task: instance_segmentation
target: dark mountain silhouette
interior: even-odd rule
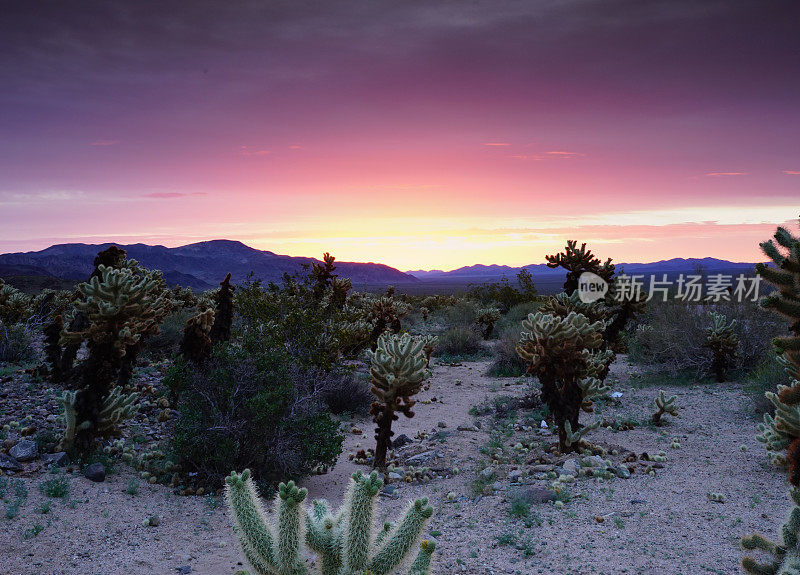
[[[129,258],[136,259],[146,268],[162,270],[168,284],[203,289],[216,287],[229,271],[235,283],[243,281],[251,271],[255,278],[265,281],[279,281],[285,273],[302,272],[302,265],[320,261],[312,258],[281,255],[268,251],[257,250],[237,241],[223,240],[212,240],[174,248],[141,244],[124,245],[107,243],[94,245],[77,243],[73,244],[58,244],[37,252],[0,254],[0,277],[4,271],[14,271],[13,275],[42,275],[71,280],[85,280],[93,270],[93,260],[98,252],[114,244],[125,250]],[[342,277],[350,278],[355,287],[417,283],[419,279],[382,264],[345,262],[336,261],[337,273]]]
[[[419,270],[406,272],[424,281],[496,281],[503,277],[513,279],[523,267],[532,273],[534,279],[543,278],[554,279],[565,275],[565,271],[559,268],[553,269],[544,264],[531,264],[519,267],[492,264],[492,265],[477,264],[463,267],[451,271],[431,270]],[[639,274],[649,275],[665,273],[670,274],[682,273],[686,274],[697,273],[702,270],[702,273],[749,273],[753,271],[755,263],[732,262],[709,257],[705,258],[676,258],[648,263],[616,263],[617,270],[623,270],[628,275]]]

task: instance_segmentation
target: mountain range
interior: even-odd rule
[[[544,264],[531,264],[519,267],[493,264],[489,265],[479,264],[462,267],[451,271],[433,270],[416,270],[405,272],[424,281],[493,281],[504,277],[512,279],[523,269],[528,270],[534,278],[546,278],[564,277],[565,271],[560,268],[553,269]],[[666,273],[670,275],[681,273],[687,274],[696,273],[748,273],[753,271],[755,263],[735,262],[708,257],[704,258],[676,258],[647,263],[616,263],[617,274],[622,270],[628,275],[639,274],[645,275]]]
[[[136,244],[128,245],[106,243],[102,244],[58,244],[37,252],[0,254],[0,276],[45,276],[68,280],[86,280],[93,270],[93,260],[98,252],[114,245],[126,250],[128,257],[137,260],[146,268],[161,270],[168,284],[202,290],[214,287],[230,272],[234,283],[242,281],[252,272],[255,278],[265,281],[279,281],[285,273],[301,272],[304,266],[321,261],[313,258],[287,256],[252,248],[238,241],[224,240],[212,240],[174,248],[157,245]],[[417,278],[383,264],[343,262],[336,261],[339,276],[350,278],[355,287],[420,283]]]
[[[230,272],[234,282],[241,282],[252,272],[254,277],[266,281],[279,281],[285,272],[291,274],[303,271],[303,266],[321,261],[313,258],[281,255],[252,248],[238,241],[226,240],[212,240],[173,248],[157,245],[85,244],[81,243],[60,244],[35,252],[0,254],[0,277],[39,277],[73,281],[85,280],[93,270],[93,260],[98,252],[112,245],[117,245],[147,268],[162,270],[168,283],[202,290],[214,287]],[[419,270],[404,272],[382,264],[336,261],[339,276],[350,278],[356,288],[396,285],[416,292],[423,286],[478,283],[497,281],[504,277],[512,281],[522,268],[530,271],[537,286],[547,292],[558,288],[565,275],[564,269],[551,269],[544,264],[532,264],[520,267],[476,264],[449,271],[433,270]],[[617,263],[617,270],[623,269],[626,274],[652,275],[665,273],[672,277],[678,274],[704,273],[751,274],[755,264],[728,261],[712,258],[676,258],[648,263]]]

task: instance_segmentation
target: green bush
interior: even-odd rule
[[[0,322],[0,361],[18,363],[35,360],[37,355],[32,331],[24,324],[20,323],[8,326]]]
[[[305,477],[318,465],[332,465],[340,453],[343,438],[338,432],[338,425],[325,410],[321,392],[313,373],[293,362],[280,341],[270,340],[267,335],[260,337],[244,337],[230,343],[218,344],[208,362],[197,367],[180,361],[171,368],[167,379],[173,386],[180,382],[179,416],[175,426],[174,449],[183,472],[196,473],[200,482],[217,485],[234,469],[250,468],[261,482],[273,483],[284,479]]]
[[[482,337],[474,327],[462,326],[456,326],[450,328],[442,334],[438,336],[438,342],[435,347],[434,355],[441,358],[456,359],[469,359],[481,356],[485,353],[482,343]]]
[[[151,335],[145,340],[144,347],[144,355],[152,361],[157,361],[174,357],[178,353],[180,343],[187,320],[196,313],[196,310],[184,308],[180,308],[166,317],[159,327],[159,334]]]
[[[741,373],[750,371],[770,354],[770,340],[785,330],[779,318],[773,314],[765,313],[754,303],[748,302],[744,303],[722,302],[711,305],[696,305],[679,302],[649,302],[647,309],[628,338],[628,352],[630,360],[636,363],[656,366],[674,375],[683,372],[690,372],[700,377],[710,374],[712,356],[703,345],[707,338],[707,328],[711,326],[707,312],[712,311],[724,314],[729,320],[736,320],[736,334],[739,340],[735,369]]]
[[[516,351],[516,347],[520,339],[521,323],[519,327],[508,327],[502,331],[493,349],[493,360],[488,370],[487,374],[491,376],[500,377],[518,377],[524,375],[527,369],[527,365],[522,359]]]

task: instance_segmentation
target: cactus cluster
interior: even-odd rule
[[[234,287],[230,284],[231,276],[229,272],[220,284],[220,288],[215,295],[215,306],[214,319],[209,334],[212,344],[230,340],[233,316],[233,297]]]
[[[325,500],[314,500],[310,510],[304,505],[308,490],[296,486],[293,482],[280,484],[275,500],[273,517],[267,516],[259,500],[259,495],[248,469],[241,474],[233,472],[226,480],[226,497],[236,533],[248,561],[258,575],[302,575],[312,573],[323,575],[387,575],[400,572],[403,565],[410,563],[404,572],[410,575],[428,575],[435,544],[427,540],[420,541],[421,534],[434,512],[425,497],[411,502],[396,524],[387,523],[380,529],[373,528],[377,496],[383,484],[375,471],[370,476],[357,472],[353,475],[344,501],[340,509],[332,511]],[[308,549],[316,553],[318,560],[311,571],[306,558]]]
[[[136,277],[131,270],[124,268],[116,269],[100,264],[97,269],[98,273],[88,282],[77,286],[83,298],[74,304],[76,308],[86,319],[86,327],[78,331],[62,331],[60,341],[61,345],[79,345],[85,341],[90,355],[80,366],[81,376],[71,403],[77,427],[73,438],[65,435],[63,444],[68,448],[75,447],[79,453],[86,453],[91,449],[95,437],[100,437],[108,431],[103,428],[103,410],[108,401],[124,367],[123,359],[128,349],[136,347],[143,336],[158,333],[158,325],[168,312],[171,302],[157,292],[157,281],[150,276]],[[65,420],[69,421],[71,417],[65,404]]]
[[[778,385],[777,393],[765,392],[766,397],[775,407],[775,415],[765,414],[764,423],[759,426],[760,433],[756,438],[764,443],[773,462],[781,464],[789,462],[789,482],[795,486],[800,485],[800,238],[794,238],[786,228],[779,228],[774,235],[775,242],[770,240],[761,244],[764,253],[773,261],[774,267],[759,264],[756,269],[760,275],[778,289],[761,300],[761,306],[777,312],[790,319],[790,334],[772,340],[778,354],[778,361],[782,363],[789,379],[788,385]]]
[[[410,398],[419,391],[426,376],[426,369],[428,362],[425,347],[431,343],[425,336],[396,335],[384,334],[379,337],[376,350],[370,353],[370,373],[372,385],[371,390],[377,399],[371,406],[370,413],[377,426],[375,438],[377,442],[373,466],[383,468],[386,464],[386,455],[391,445],[392,432],[391,427],[393,421],[398,419],[397,411],[408,417],[413,417],[414,413],[411,409],[416,402]]]
[[[652,423],[657,426],[662,425],[662,416],[665,414],[669,414],[676,417],[678,416],[678,409],[676,405],[677,396],[673,396],[667,397],[663,390],[659,390],[659,395],[655,398],[654,403],[656,410],[652,417]]]
[[[575,240],[568,240],[564,252],[553,255],[546,255],[547,266],[551,268],[561,267],[567,271],[565,282],[563,286],[567,295],[572,295],[578,288],[580,275],[585,272],[594,273],[610,283],[615,271],[615,267],[610,258],[604,263],[593,254],[591,250],[587,250],[584,242],[579,249]]]
[[[184,328],[179,350],[184,358],[196,364],[201,363],[211,355],[213,345],[210,335],[215,319],[215,313],[213,309],[208,309],[197,314],[188,319]]]
[[[592,322],[584,315],[572,312],[563,317],[537,312],[522,322],[523,329],[517,352],[528,365],[528,374],[538,377],[542,387],[542,399],[548,406],[558,428],[559,438],[559,449],[563,452],[574,451],[582,437],[592,426],[581,428],[578,421],[580,410],[591,411],[591,398],[610,390],[596,376],[605,370],[611,352],[601,350],[604,321]]]
[[[501,316],[500,311],[495,308],[484,308],[477,311],[475,322],[481,329],[483,338],[488,340],[494,330],[495,323],[499,320]]]
[[[724,382],[727,374],[734,364],[739,343],[735,330],[736,320],[732,320],[729,324],[725,315],[714,312],[709,313],[712,323],[706,331],[706,340],[702,345],[712,351],[712,361],[711,368],[718,383]]]

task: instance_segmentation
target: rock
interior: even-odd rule
[[[478,432],[479,430],[477,426],[473,425],[459,425],[457,428],[458,431],[463,431]]]
[[[552,465],[542,464],[538,464],[531,467],[531,472],[536,473],[546,473],[554,470],[554,466]]]
[[[495,474],[495,470],[491,467],[487,467],[480,472],[481,477],[486,478],[486,479],[490,478]]]
[[[637,499],[633,499],[632,501],[631,499],[631,504],[637,505],[640,504],[646,504],[646,502],[645,500]]]
[[[400,496],[396,492],[398,488],[396,484],[387,484],[381,489],[380,494],[389,498],[394,499]]]
[[[509,481],[513,482],[517,482],[522,478],[523,472],[520,470],[511,470],[513,471],[509,472],[508,477]]]
[[[0,453],[0,469],[11,471],[23,471],[23,466],[16,459],[6,454]]]
[[[557,494],[552,490],[544,488],[536,487],[523,491],[524,500],[533,503],[541,504],[557,500]]]
[[[388,478],[392,480],[402,480],[404,476],[400,474],[392,471],[388,473]]]
[[[434,451],[428,451],[421,453],[408,458],[407,461],[410,464],[414,465],[428,461],[434,458],[436,454]]]
[[[91,463],[84,471],[84,476],[94,482],[103,482],[106,477],[106,470],[104,466],[100,463]]]
[[[583,464],[590,467],[601,468],[606,468],[605,460],[601,456],[597,455],[593,455],[589,456],[583,458]]]
[[[626,467],[620,466],[618,467],[612,468],[612,472],[619,478],[626,479],[630,478],[630,472]]]
[[[24,439],[21,440],[9,450],[9,455],[20,462],[30,461],[37,458],[38,454],[38,447],[35,441]]]
[[[437,424],[438,427],[441,428],[447,428],[447,426],[446,422],[442,421],[439,421]]]
[[[48,453],[42,454],[41,458],[42,462],[46,465],[55,465],[56,467],[60,467],[65,466],[69,464],[69,458],[66,452],[57,452],[55,453]]]
[[[407,435],[401,433],[392,443],[392,448],[397,449],[413,442]]]
[[[503,490],[504,486],[501,482],[497,481],[498,482],[494,482],[491,486],[492,490],[497,491]]]
[[[562,465],[563,470],[564,474],[577,476],[581,466],[578,460],[574,458],[570,458],[565,461]]]
[[[192,570],[191,566],[185,565],[187,566],[183,566],[177,567],[175,568],[177,572],[181,575],[188,575]]]

